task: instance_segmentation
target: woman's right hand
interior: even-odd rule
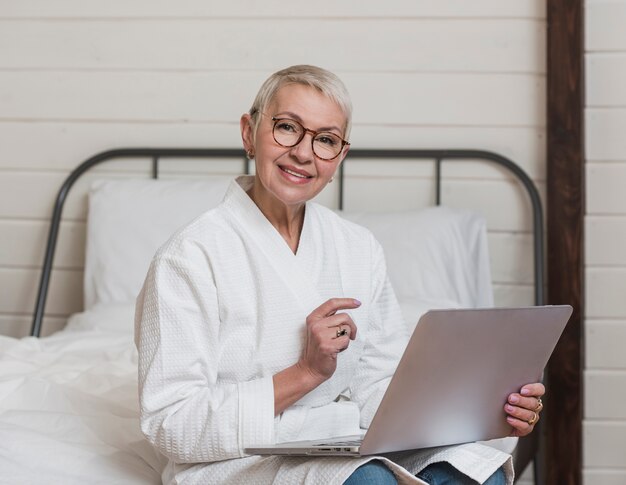
[[[346,298],[334,298],[327,301],[314,310],[306,319],[306,340],[304,349],[298,362],[279,372],[273,376],[275,416],[279,415],[286,409],[333,375],[337,365],[337,354],[348,348],[350,341],[356,339],[357,327],[347,313],[337,313],[338,311],[358,308],[361,304],[358,300]]]
[[[357,328],[350,316],[344,312],[337,313],[338,311],[358,308],[361,304],[358,300],[347,298],[333,298],[328,300],[313,311],[306,319],[306,329],[307,333],[305,347],[297,366],[307,371],[321,383],[329,378],[334,374],[337,364],[337,355],[348,348],[350,340],[356,340]]]

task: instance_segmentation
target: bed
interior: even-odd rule
[[[148,484],[159,483],[163,460],[142,437],[138,422],[136,352],[133,341],[134,300],[153,254],[174,230],[220,201],[230,177],[175,180],[159,180],[159,166],[163,159],[226,160],[239,165],[241,173],[250,173],[252,168],[240,149],[118,149],[97,154],[79,165],[62,185],[55,203],[30,336],[24,339],[0,338],[0,467],[3,479],[10,483],[87,483]],[[543,223],[539,195],[531,180],[515,163],[495,153],[471,150],[354,150],[341,167],[337,182],[337,209],[346,217],[371,229],[384,247],[391,279],[409,325],[415,325],[420,314],[431,308],[493,306],[493,300],[485,219],[471,210],[452,209],[442,205],[442,164],[449,160],[481,160],[494,163],[510,173],[526,191],[532,208],[535,286],[535,304],[543,304]],[[93,182],[89,190],[84,288],[84,311],[71,316],[64,329],[49,336],[40,338],[63,207],[71,187],[86,171],[109,160],[150,159],[152,179],[103,179]],[[409,163],[427,162],[434,166],[433,206],[419,211],[363,212],[343,210],[350,180],[345,177],[346,166],[354,161],[383,160],[387,159]],[[517,471],[523,470],[537,450],[538,431],[531,439],[520,440],[515,455]],[[500,446],[513,447],[510,441]]]

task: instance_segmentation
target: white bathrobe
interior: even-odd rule
[[[373,458],[250,457],[243,452],[246,447],[284,441],[352,435],[368,427],[407,342],[406,328],[387,276],[382,249],[367,230],[342,219],[322,206],[307,202],[298,252],[294,253],[245,192],[252,182],[252,177],[239,177],[230,187],[221,205],[194,220],[170,239],[155,255],[137,302],[136,341],[139,352],[139,387],[142,431],[154,447],[170,459],[163,475],[164,483],[209,484],[341,484],[359,466]],[[363,305],[349,312],[358,329],[357,338],[338,357],[337,369],[332,377],[275,418],[272,375],[297,362],[305,341],[305,319],[310,312],[332,297],[357,298]],[[398,477],[400,483],[423,483],[412,475],[432,462],[447,461],[481,483],[504,464],[512,481],[511,456],[484,445],[472,444],[421,451],[398,453],[382,458]]]

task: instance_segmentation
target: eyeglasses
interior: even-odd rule
[[[287,118],[279,118],[271,116],[273,123],[273,135],[275,142],[284,147],[293,147],[300,143],[308,131],[312,136],[311,141],[313,153],[319,158],[326,161],[333,161],[342,151],[344,146],[351,144],[332,132],[319,132],[305,128],[301,123],[295,120]],[[270,116],[260,112],[261,115]]]

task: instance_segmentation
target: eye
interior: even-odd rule
[[[332,134],[327,133],[323,133],[318,135],[315,139],[316,142],[326,145],[330,147],[333,147],[340,143],[340,142],[339,138]]]
[[[278,120],[276,123],[275,128],[285,133],[300,133],[301,129],[298,123],[294,121],[285,119],[283,120]]]

